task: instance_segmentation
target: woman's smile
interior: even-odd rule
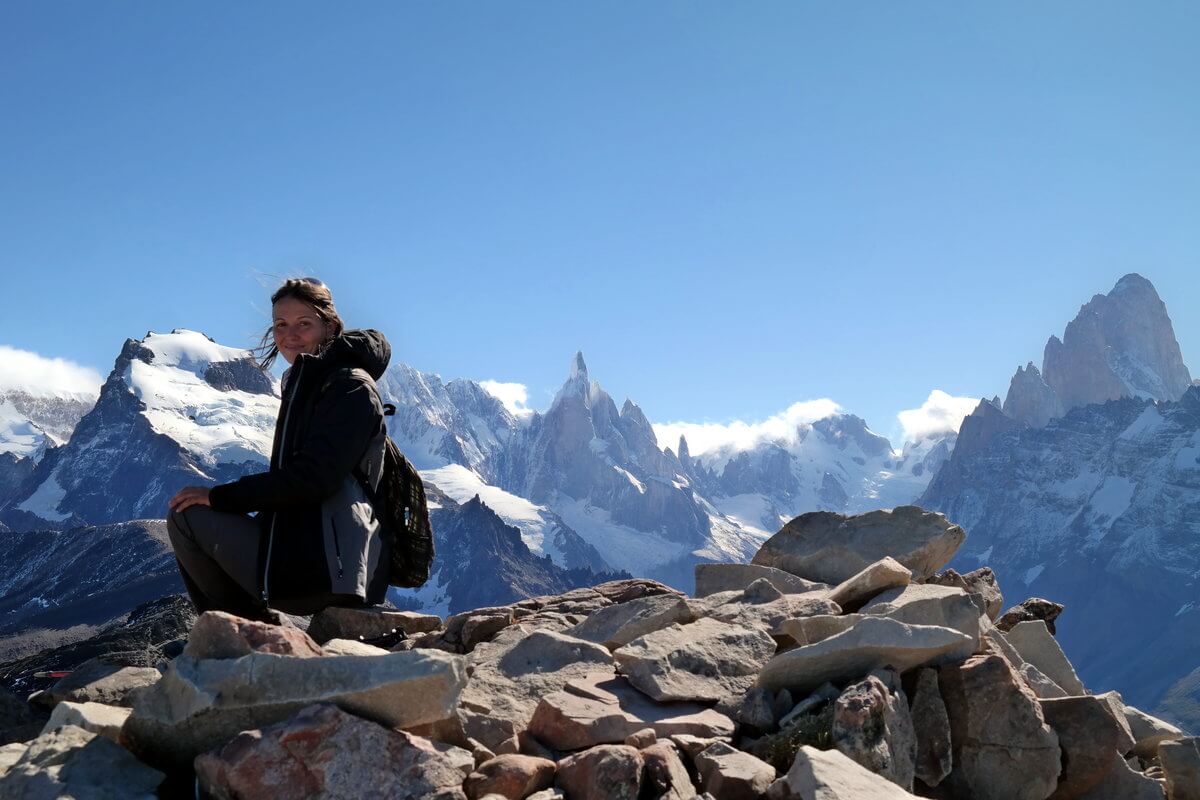
[[[299,353],[315,354],[327,335],[327,326],[313,307],[293,297],[284,297],[273,305],[273,333],[276,346],[287,362],[291,365]]]

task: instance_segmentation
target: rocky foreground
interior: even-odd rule
[[[314,617],[306,630],[207,612],[194,621],[182,652],[153,666],[104,655],[91,659],[26,701],[0,695],[0,781],[0,798],[205,796],[217,798],[581,798],[745,798],[851,800],[922,797],[980,800],[1067,798],[1200,799],[1200,740],[1125,704],[1115,692],[1091,695],[1053,637],[1060,606],[1034,597],[1006,611],[996,578],[987,568],[963,575],[944,569],[966,535],[939,515],[906,507],[852,517],[820,512],[796,518],[764,544],[751,563],[697,566],[695,598],[654,582],[635,578],[445,618],[400,611],[330,609]],[[389,651],[362,642],[395,629],[408,635]]]

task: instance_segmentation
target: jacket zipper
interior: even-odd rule
[[[287,434],[293,402],[298,392],[300,379],[303,367],[304,359],[299,359],[296,374],[291,380],[291,392],[285,412],[283,429],[281,436],[276,468],[281,469],[283,465],[284,452],[287,446]],[[274,511],[272,515],[268,536],[268,547],[263,572],[263,579],[261,596],[264,606],[269,606],[269,596],[268,583],[273,543],[273,539],[278,512]]]
[[[335,553],[338,570],[338,577],[340,580],[343,576],[343,564],[340,552],[340,547],[338,534],[335,521],[333,517],[330,518],[330,523],[333,533],[333,540],[335,548]]]

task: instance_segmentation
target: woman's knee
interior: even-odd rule
[[[170,511],[167,520],[167,526],[168,534],[172,541],[181,538],[195,544],[196,538],[192,522],[187,516],[197,507],[193,506],[183,511],[174,510]]]

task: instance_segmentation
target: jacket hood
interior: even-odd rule
[[[381,332],[371,329],[347,330],[333,340],[321,355],[315,358],[320,362],[323,372],[345,367],[360,367],[367,371],[374,380],[379,380],[383,375],[390,361],[391,349],[386,338]]]

